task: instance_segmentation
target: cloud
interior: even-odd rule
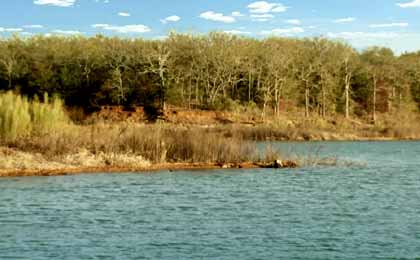
[[[20,33],[20,35],[27,34],[25,31],[24,33],[22,28],[6,28],[0,27],[0,33],[3,32],[16,33]]]
[[[393,32],[376,32],[372,33],[368,32],[347,32],[331,33],[331,32],[326,35],[330,38],[339,38],[348,40],[361,39],[371,38],[380,39],[384,39],[398,37],[398,34]]]
[[[4,31],[7,32],[21,32],[24,30],[21,28],[4,28]]]
[[[371,28],[383,28],[400,27],[408,27],[409,25],[410,24],[403,22],[405,23],[396,23],[380,24],[372,24],[368,26]]]
[[[119,12],[118,15],[124,17],[129,17],[132,15],[130,13],[124,12]]]
[[[271,30],[264,30],[260,32],[260,34],[267,35],[292,35],[302,33],[306,32],[305,31],[302,27],[294,27],[290,28],[279,28]]]
[[[32,29],[41,29],[45,27],[42,25],[24,25],[23,28]]]
[[[144,33],[151,32],[151,29],[148,27],[144,25],[138,24],[128,25],[120,26],[105,24],[95,24],[91,26],[94,28],[101,29],[114,32],[127,34],[130,33]]]
[[[180,17],[176,15],[171,15],[173,16],[170,16],[160,20],[163,24],[165,24],[169,22],[177,22],[181,20],[181,18]]]
[[[251,17],[253,21],[263,22],[268,21],[274,18],[275,16],[271,14],[251,14],[250,17]]]
[[[294,25],[300,25],[301,23],[301,21],[297,19],[288,19],[290,20],[286,20],[286,23]]]
[[[354,17],[346,17],[348,18],[343,18],[337,19],[332,22],[336,23],[348,23],[353,22],[357,19]]]
[[[363,49],[372,46],[381,46],[388,47],[392,49],[398,54],[405,53],[403,52],[409,51],[413,52],[418,51],[418,46],[420,46],[420,33],[382,32],[340,32],[338,33],[330,33],[326,36],[333,38],[340,38],[347,41],[354,47],[359,49]]]
[[[414,1],[403,3],[397,3],[396,5],[402,8],[411,8],[420,7],[420,0],[412,0]]]
[[[264,1],[257,1],[248,5],[249,11],[252,13],[275,13],[286,12],[288,8],[289,7],[287,7],[280,3],[271,3]]]
[[[91,25],[91,27],[96,28],[103,28],[111,26],[112,25],[106,24],[95,24]]]
[[[0,27],[0,32],[21,32],[24,30],[21,28],[6,28]]]
[[[245,15],[238,11],[235,11],[231,13],[231,16],[236,17],[241,17],[245,16]]]
[[[239,30],[226,30],[228,31],[223,31],[228,34],[239,35],[250,35],[251,33],[251,32]]]
[[[53,30],[52,33],[55,34],[73,35],[82,34],[82,32],[75,30],[64,30],[56,29],[58,30]]]
[[[221,13],[216,13],[212,11],[208,11],[201,14],[200,13],[200,18],[201,18],[212,21],[227,23],[233,23],[237,20],[234,17],[230,16],[226,16]]]
[[[74,5],[76,1],[77,0],[35,0],[33,3],[37,5],[48,5],[62,7],[69,7]]]

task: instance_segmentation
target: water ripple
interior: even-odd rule
[[[0,180],[0,259],[222,259],[414,259],[420,255],[420,165],[418,158],[420,151],[420,143],[415,142],[399,143],[324,143],[326,155],[337,153],[346,158],[368,162],[367,167],[359,168],[334,167],[328,168],[310,168],[282,171],[263,169],[244,171],[163,172],[154,174],[108,174],[69,176],[54,178],[13,178]],[[294,150],[304,149],[309,144],[299,144]]]

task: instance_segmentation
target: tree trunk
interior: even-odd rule
[[[377,81],[376,75],[374,75],[373,78],[373,103],[372,118],[374,125],[376,122],[376,101],[377,103],[376,97]]]
[[[123,86],[122,75],[120,70],[118,67],[118,88],[119,86],[121,100],[124,101],[125,99],[125,95]],[[121,101],[118,101],[119,105],[121,105]]]
[[[248,82],[248,102],[252,101],[251,100],[251,90],[253,83],[252,75],[250,72]]]
[[[164,112],[166,109],[166,84],[164,75],[164,71],[163,64],[159,64],[159,76],[161,80],[161,88],[160,92],[161,98],[161,106]],[[161,63],[160,60],[159,63]]]
[[[346,119],[350,119],[350,90],[351,84],[352,72],[350,72],[349,65],[349,58],[346,58],[345,61],[345,69],[346,73],[345,78],[345,117]]]
[[[350,85],[346,84],[345,89],[345,118],[348,119],[350,118],[349,105],[350,101],[349,103],[349,86]]]
[[[350,118],[350,75],[346,75],[345,90],[345,118],[348,119]]]
[[[310,95],[309,90],[308,81],[305,81],[305,117],[308,118],[309,118],[309,93]]]
[[[8,78],[8,87],[10,91],[12,88],[12,75],[13,74],[9,73]]]
[[[323,85],[322,90],[322,117],[325,118],[326,116],[326,100],[325,89]]]
[[[278,88],[278,84],[279,85],[277,80],[276,79],[275,86],[275,107],[274,112],[275,110],[275,116],[279,117],[279,92],[280,92]]]

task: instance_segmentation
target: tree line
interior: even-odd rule
[[[420,109],[420,52],[395,55],[389,48],[373,47],[359,52],[344,42],[320,38],[308,38],[302,39],[280,38],[255,39],[217,33],[200,36],[173,33],[163,40],[134,39],[98,36],[92,37],[54,37],[36,36],[28,38],[11,37],[0,40],[0,90],[10,90],[32,97],[42,97],[44,93],[59,95],[68,106],[78,106],[90,111],[105,105],[140,106],[150,106],[164,108],[167,103],[188,108],[217,109],[231,109],[236,106],[251,106],[260,108],[263,115],[298,109],[308,117],[315,114],[325,117],[341,114],[348,118],[353,116],[369,118],[375,121],[378,114]]]

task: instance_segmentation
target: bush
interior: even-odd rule
[[[17,95],[14,95],[11,91],[4,94],[0,94],[0,136],[2,140],[12,141],[21,136],[29,135],[31,128],[31,118],[29,112],[29,103],[27,99]]]
[[[47,134],[60,128],[60,125],[70,123],[64,111],[63,104],[61,100],[57,98],[53,98],[51,102],[49,102],[48,94],[44,96],[44,102],[41,102],[37,99],[30,101],[25,97],[9,92],[0,94],[0,139],[4,142],[12,142],[21,137],[26,137],[34,135],[42,135]]]

